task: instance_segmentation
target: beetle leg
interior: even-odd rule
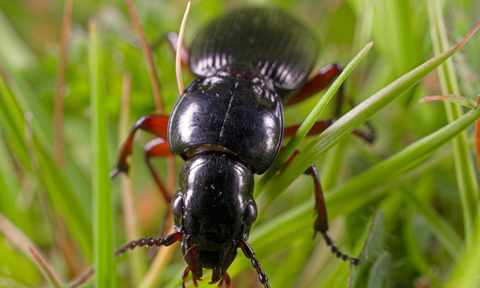
[[[327,233],[328,229],[328,223],[326,207],[319,177],[318,171],[314,163],[303,173],[312,177],[314,181],[315,191],[315,204],[314,208],[317,213],[317,217],[314,223],[314,229],[315,233],[320,232],[323,236],[325,240],[327,245],[330,246],[332,252],[338,257],[349,261],[355,265],[358,265],[360,260],[357,258],[353,258],[339,251],[339,250],[333,243],[333,241]],[[290,158],[284,165],[282,169],[286,167],[290,162],[300,151],[295,151]]]
[[[143,238],[139,239],[136,241],[129,242],[129,243],[118,248],[114,253],[115,257],[126,252],[129,248],[131,250],[138,246],[140,247],[145,246],[169,246],[180,240],[183,234],[183,233],[179,232],[175,232],[166,236],[163,238]]]
[[[224,279],[223,277],[222,277],[219,282],[217,286],[217,288],[219,288],[223,287]]]
[[[194,286],[198,288],[199,287],[198,284],[197,280],[201,281],[202,279],[199,278],[192,273],[192,277]]]
[[[241,240],[239,242],[240,247],[242,250],[245,256],[251,260],[253,266],[256,270],[259,277],[260,282],[264,285],[265,288],[270,288],[270,286],[268,283],[268,277],[260,267],[260,263],[259,262],[255,257],[255,253],[251,246],[245,241]]]
[[[126,163],[126,158],[131,154],[134,136],[137,130],[140,129],[151,133],[158,137],[165,139],[167,139],[167,130],[168,120],[169,116],[155,114],[151,115],[144,116],[137,120],[128,137],[125,143],[122,148],[117,166],[115,169],[110,172],[110,178],[115,177],[118,173],[123,172],[128,172],[129,167],[127,161]]]
[[[185,288],[185,283],[188,277],[188,275],[190,271],[190,267],[188,266],[186,266],[183,273],[182,278],[182,288]],[[203,280],[196,276],[192,273],[192,278],[194,286],[198,288],[199,287],[198,284],[197,280],[201,280],[199,281]]]
[[[156,183],[162,195],[167,202],[170,203],[172,198],[172,194],[165,186],[150,161],[150,157],[164,157],[172,155],[169,149],[168,144],[163,138],[156,138],[148,142],[144,147],[145,157],[148,168]]]
[[[317,135],[321,133],[334,123],[337,119],[329,119],[327,120],[317,121],[308,132],[306,136],[313,135]],[[368,133],[362,131],[358,129],[356,129],[351,133],[353,133],[364,140],[369,143],[373,142],[375,138],[375,135],[372,128],[372,132]],[[292,137],[296,132],[300,126],[301,125],[295,125],[287,127],[284,130],[284,137]]]
[[[225,284],[226,288],[229,288],[231,284],[230,274],[229,276],[228,272],[227,271],[224,275]]]
[[[317,75],[316,75],[311,79],[290,98],[284,105],[288,106],[295,104],[307,99],[312,96],[316,94],[330,85],[343,70],[340,64],[331,64],[326,66],[319,70]]]
[[[315,220],[314,227],[315,232],[319,232],[322,233],[327,245],[331,247],[331,251],[338,257],[349,261],[355,265],[358,265],[360,260],[357,258],[352,258],[347,255],[340,252],[338,248],[334,245],[332,240],[327,233],[328,227],[327,215],[325,203],[323,193],[320,182],[317,168],[313,163],[304,173],[312,176],[315,186],[315,209],[317,212],[317,219]]]
[[[188,277],[188,275],[190,271],[190,270],[189,266],[186,266],[183,272],[182,279],[182,288],[183,288],[187,287],[185,285],[185,283]]]

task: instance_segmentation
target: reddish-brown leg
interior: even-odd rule
[[[225,284],[226,288],[229,288],[231,284],[231,279],[229,274],[228,273],[227,271],[224,275]]]
[[[170,234],[163,238],[143,238],[139,239],[136,241],[129,242],[129,243],[117,249],[114,253],[115,257],[125,252],[129,249],[131,250],[137,247],[148,246],[146,247],[153,246],[169,246],[180,240],[183,234],[179,232],[175,232],[175,233]]]
[[[260,263],[259,262],[255,257],[255,253],[251,246],[245,241],[241,240],[240,240],[239,244],[244,254],[247,258],[251,260],[252,264],[252,265],[256,270],[259,277],[260,282],[264,285],[265,288],[270,288],[269,284],[268,283],[268,277],[260,267]]]
[[[199,286],[198,287],[198,282],[196,281],[202,281],[202,279],[192,274],[192,277],[194,286],[198,288]]]
[[[320,232],[323,236],[328,246],[330,246],[332,252],[338,257],[349,261],[355,265],[358,265],[360,260],[357,258],[352,258],[345,254],[341,253],[338,249],[333,243],[333,241],[327,233],[328,229],[328,221],[326,207],[319,177],[318,171],[314,163],[303,173],[312,176],[314,181],[315,191],[314,190],[315,198],[315,204],[314,208],[317,213],[317,217],[314,223],[314,229],[315,233]],[[283,170],[290,162],[299,152],[295,151],[288,161],[286,162],[282,168]]]
[[[164,115],[159,115],[155,114],[141,117],[135,124],[130,133],[125,143],[122,148],[117,166],[117,167],[109,173],[111,178],[115,177],[118,173],[123,172],[128,172],[128,165],[125,159],[132,153],[132,147],[135,134],[139,129],[149,132],[160,138],[167,139],[167,134],[168,116]],[[169,156],[174,156],[170,154]]]
[[[186,266],[183,272],[182,277],[182,288],[185,288],[185,283],[188,277],[188,275],[190,271],[190,267],[188,266]],[[203,279],[201,279],[196,276],[192,274],[192,277],[194,286],[198,288],[198,284],[197,280],[201,281]]]
[[[150,161],[151,157],[167,157],[172,155],[169,149],[168,144],[163,138],[156,138],[148,142],[144,147],[145,157],[148,168],[156,183],[162,195],[167,202],[170,203],[172,198],[172,192],[168,191],[168,190],[161,179],[159,175],[158,175]]]
[[[286,103],[287,106],[295,104],[307,99],[312,96],[316,94],[330,85],[342,71],[342,67],[338,64],[331,64],[319,70],[317,75],[316,75],[311,79],[290,98]]]
[[[187,287],[185,285],[185,283],[188,277],[188,275],[190,271],[190,270],[189,266],[186,266],[183,272],[182,279],[182,288],[183,288]]]
[[[308,135],[317,135],[321,133],[334,123],[337,119],[329,119],[327,120],[317,121],[312,127],[307,134]],[[366,142],[371,143],[373,142],[375,138],[375,134],[371,133],[366,133],[358,129],[355,129],[352,133],[365,140]],[[301,125],[294,125],[292,126],[286,127],[284,130],[284,136],[287,137],[292,137]]]

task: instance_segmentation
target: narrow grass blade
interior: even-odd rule
[[[458,260],[452,268],[449,276],[445,283],[442,287],[449,288],[461,288],[480,287],[480,279],[479,275],[480,267],[480,254],[478,248],[478,243],[480,243],[480,235],[475,234],[472,242],[476,245],[465,245],[462,251],[459,255]],[[478,221],[474,223],[477,228],[480,224]]]
[[[124,226],[128,241],[141,238],[138,232],[140,226],[137,217],[137,212],[135,208],[136,202],[132,192],[132,179],[123,173],[121,175],[122,197],[124,220]],[[119,120],[119,146],[123,145],[123,141],[127,139],[130,127],[129,124],[131,87],[132,76],[126,72],[123,77],[121,104],[121,108]],[[146,264],[144,260],[146,256],[144,252],[137,251],[134,253],[129,253],[128,256],[129,266],[132,276],[132,282],[136,287],[141,282],[142,278],[145,274],[146,268]]]
[[[29,249],[31,247],[36,247],[34,243],[17,227],[2,214],[0,212],[0,232],[12,242],[22,253],[30,258],[31,256]]]
[[[436,287],[440,286],[440,282],[438,278],[430,271],[431,264],[428,262],[425,251],[423,251],[421,246],[418,242],[417,237],[419,228],[415,229],[414,225],[418,225],[413,217],[414,215],[413,210],[407,211],[407,216],[404,220],[402,225],[403,227],[403,236],[404,246],[406,249],[410,261],[417,271],[422,275],[428,276],[430,280]],[[426,229],[424,224],[420,229],[424,230],[428,233],[430,229]]]
[[[24,168],[31,171],[31,168],[28,154],[25,142],[22,134],[24,122],[22,110],[18,104],[15,97],[7,84],[8,74],[4,67],[0,65],[0,119],[3,129],[8,137],[7,138],[9,143],[11,143],[12,150],[20,161]]]
[[[397,176],[401,175],[420,163],[442,146],[444,145],[459,133],[475,122],[480,116],[480,109],[476,108],[455,121],[435,132],[413,143],[402,150],[355,177],[341,186],[331,191],[326,196],[330,211],[335,212],[335,206],[342,204],[344,209],[347,201],[358,201],[366,195],[359,192],[365,193],[370,190],[383,184]]]
[[[25,288],[29,288],[32,286],[28,286],[21,283],[8,278],[0,277],[0,287],[8,287]]]
[[[66,222],[70,232],[77,242],[85,257],[91,260],[92,254],[92,233],[91,218],[87,213],[83,204],[74,192],[73,189],[64,172],[59,169],[55,164],[51,156],[47,154],[37,141],[33,141],[35,151],[34,152],[39,164],[40,168],[41,179],[46,188],[51,202],[54,209],[60,212]]]
[[[55,159],[57,164],[61,167],[65,166],[64,153],[64,136],[63,132],[64,112],[65,82],[66,78],[67,54],[67,48],[70,29],[71,17],[74,0],[67,0],[65,3],[62,24],[60,42],[60,50],[55,83],[54,98],[55,98],[54,107],[54,135]]]
[[[0,8],[0,31],[2,31],[2,45],[0,45],[0,60],[10,67],[14,67],[23,68],[35,62],[36,61],[34,53],[32,52],[19,36],[14,27],[9,23],[8,19],[5,15]]]
[[[266,196],[268,205],[311,165],[323,153],[329,149],[341,139],[347,135],[386,105],[418,82],[462,47],[468,40],[480,27],[480,22],[460,43],[439,55],[419,66],[398,79],[357,106],[337,121],[314,140],[301,152],[297,155],[287,167],[274,177],[266,186]]]
[[[17,195],[14,191],[18,191],[19,187],[17,177],[13,174],[14,168],[14,164],[9,154],[8,153],[7,148],[4,142],[0,140],[0,159],[3,159],[0,162],[0,191],[2,191],[0,194],[0,212],[2,213],[9,219],[18,226],[23,228],[20,223],[25,223],[23,222],[29,221],[28,217],[22,217],[20,211],[18,211],[14,200]],[[2,128],[0,124],[0,139],[3,135]]]
[[[54,273],[51,267],[46,261],[39,253],[36,249],[31,247],[29,250],[36,262],[37,266],[44,276],[47,281],[50,285],[51,287],[58,288],[62,287],[58,278]]]
[[[75,288],[81,285],[87,281],[94,273],[94,269],[93,268],[89,268],[88,270],[83,273],[76,279],[71,283],[67,286],[70,288]]]
[[[480,213],[478,205],[479,198],[478,193],[479,192],[478,179],[474,170],[472,160],[469,153],[466,134],[462,133],[453,140],[454,150],[455,168],[459,192],[462,205],[462,211],[464,219],[464,225],[466,240],[469,245],[473,245],[472,238],[476,230],[480,230],[480,227],[474,227],[473,223],[480,219]],[[435,54],[439,54],[440,49],[444,49],[449,46],[440,1],[429,0],[428,3],[431,31]],[[443,65],[439,67],[438,71],[442,92],[442,94],[460,94],[453,61],[449,60]],[[450,103],[445,103],[445,107],[449,122],[451,122],[459,118],[463,113],[462,108]]]
[[[40,127],[34,123],[34,134],[30,144],[32,144],[32,148],[30,152],[38,158],[41,174],[41,180],[45,186],[51,200],[54,208],[64,216],[68,224],[70,231],[78,242],[81,249],[86,257],[91,257],[91,231],[90,220],[87,215],[86,211],[87,203],[82,202],[82,199],[72,185],[67,179],[64,172],[59,171],[46,151],[45,146],[40,145],[39,133]],[[0,81],[1,96],[2,101],[1,108],[0,118],[2,123],[7,124],[2,126],[6,131],[10,145],[23,166],[28,171],[33,171],[30,157],[25,139],[23,134],[25,122],[21,105],[17,102],[18,98],[13,95],[7,84],[13,81],[9,76],[4,69]],[[5,78],[9,79],[7,82]]]
[[[405,198],[405,202],[414,207],[418,212],[422,214],[429,223],[433,234],[437,237],[439,241],[442,245],[449,253],[454,260],[457,254],[458,255],[459,252],[462,245],[462,240],[458,234],[449,223],[438,214],[430,205],[426,205],[420,201],[416,195],[407,189],[402,189],[402,194]]]
[[[161,94],[160,85],[154,63],[153,61],[152,52],[146,38],[145,34],[143,30],[132,2],[132,0],[124,0],[136,31],[139,37],[149,76],[154,96],[155,104],[157,109],[157,113],[164,114],[164,110],[162,102],[162,98]]]
[[[360,62],[363,58],[373,46],[373,42],[369,42],[354,58],[346,67],[313,109],[299,128],[295,134],[284,148],[268,171],[256,185],[256,194],[263,190],[267,182],[271,179],[290,157],[300,143],[306,136],[309,131],[315,123],[321,113],[335,94],[347,77]]]
[[[98,22],[92,19],[89,23],[89,60],[90,96],[92,111],[91,134],[92,163],[93,167],[92,172],[93,187],[94,227],[94,266],[96,271],[95,278],[95,287],[114,287],[113,268],[113,213],[109,174],[109,168],[107,144],[107,137],[105,101],[102,60]]]
[[[457,95],[453,95],[449,94],[450,95],[438,95],[428,96],[423,98],[419,100],[420,103],[432,101],[442,100],[453,103],[465,106],[473,109],[477,106],[476,102],[473,100],[467,97]]]
[[[28,287],[37,287],[44,280],[40,272],[36,266],[30,254],[28,256],[23,254],[16,249],[12,249],[12,243],[15,245],[15,243],[8,240],[0,232],[0,256],[1,254],[0,261],[0,277],[7,277],[13,280],[20,282]],[[19,285],[2,285],[2,281],[0,281],[0,287],[24,287]]]

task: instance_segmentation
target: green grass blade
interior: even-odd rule
[[[64,172],[60,171],[52,161],[50,156],[45,151],[47,150],[39,143],[38,134],[38,126],[36,126],[33,144],[35,151],[31,151],[35,154],[39,161],[42,178],[41,180],[44,184],[55,209],[61,212],[65,219],[72,234],[78,242],[81,249],[87,258],[91,257],[92,253],[91,248],[91,230],[90,221],[87,212],[88,203],[82,202],[85,198],[73,188],[72,182],[68,181]],[[23,112],[16,98],[10,91],[6,84],[5,77],[9,76],[3,72],[0,81],[0,87],[2,94],[2,111],[1,120],[5,125],[1,127],[6,129],[10,145],[25,169],[31,170],[31,163],[23,133],[24,129],[24,123]]]
[[[454,150],[455,168],[457,179],[457,183],[460,195],[464,220],[464,226],[467,244],[472,245],[472,240],[474,232],[473,229],[479,230],[480,227],[474,227],[472,224],[480,218],[480,213],[478,205],[479,198],[478,194],[479,192],[478,179],[469,152],[466,133],[463,133],[456,137],[453,142]],[[439,50],[449,46],[443,18],[441,6],[439,1],[430,0],[428,3],[434,49],[435,53],[439,54]],[[450,60],[445,62],[438,70],[439,77],[442,90],[442,94],[460,94],[453,61]],[[445,103],[445,106],[449,122],[459,118],[463,113],[462,108],[452,103]]]
[[[11,279],[0,277],[0,287],[7,287],[24,288],[29,288],[32,286],[27,286],[19,282],[15,281]]]
[[[136,203],[132,189],[132,172],[129,176],[122,173],[121,178],[122,194],[125,234],[128,241],[141,238],[139,231],[139,223],[137,218]],[[127,72],[123,77],[122,89],[121,108],[119,120],[119,134],[118,141],[120,149],[128,136],[130,127],[129,119],[131,104],[130,106],[131,90],[131,75]],[[136,287],[141,282],[147,270],[145,259],[147,254],[141,250],[134,253],[128,253],[128,259],[132,277],[132,282]],[[130,169],[134,168],[131,164]]]
[[[418,101],[421,103],[431,101],[439,100],[443,100],[449,102],[457,104],[471,108],[475,108],[477,104],[474,100],[467,97],[456,95],[436,95],[432,96],[428,96],[423,98]]]
[[[40,276],[32,260],[31,254],[29,252],[29,247],[35,247],[35,245],[28,236],[13,223],[2,214],[0,212],[0,255],[3,257],[0,257],[0,275],[4,275],[10,278],[20,281],[25,284],[32,286],[40,281]]]
[[[413,216],[412,210],[407,212],[407,218],[405,218],[402,225],[403,227],[403,239],[406,250],[411,263],[416,268],[418,272],[422,275],[428,276],[430,280],[435,286],[439,286],[440,282],[438,278],[432,273],[430,268],[431,264],[428,262],[425,251],[423,251],[421,246],[418,242],[418,229],[425,230],[425,225],[419,227],[415,227],[416,222]],[[428,234],[429,230],[430,229],[426,229]]]
[[[5,62],[9,65],[7,66],[20,67],[25,67],[32,63],[36,61],[34,54],[32,52],[25,44],[16,32],[14,28],[8,20],[3,11],[0,8],[0,28],[2,40],[2,45],[0,45],[0,61]]]
[[[429,223],[433,233],[437,238],[446,250],[449,252],[453,259],[457,256],[462,245],[462,240],[458,234],[449,223],[438,214],[431,206],[421,202],[415,194],[408,189],[402,189],[402,195],[404,195],[405,202],[414,207],[418,212],[422,214]]]
[[[24,122],[23,113],[10,89],[7,84],[7,79],[9,76],[4,68],[0,65],[1,72],[0,75],[0,123],[2,124],[2,128],[7,136],[8,142],[11,143],[12,150],[25,168],[26,169],[31,170],[29,158],[26,145],[23,136]]]
[[[363,58],[373,46],[373,42],[369,42],[354,58],[346,67],[313,109],[298,129],[295,134],[284,148],[267,172],[256,185],[256,194],[262,191],[267,182],[271,179],[290,157],[303,139],[304,139],[309,131],[315,123],[321,113],[335,94],[347,77],[360,62]]]
[[[37,157],[41,173],[41,179],[47,190],[53,208],[61,213],[65,219],[68,228],[84,253],[84,256],[91,260],[92,250],[92,240],[91,219],[87,213],[84,206],[81,201],[74,192],[73,189],[64,172],[59,169],[55,164],[51,156],[47,154],[37,141],[33,141],[35,149],[35,156]]]
[[[0,194],[0,213],[2,213],[9,219],[18,226],[23,228],[23,225],[19,224],[29,220],[21,217],[21,213],[16,209],[16,205],[14,199],[17,193],[13,192],[18,190],[19,188],[17,184],[18,180],[13,173],[14,169],[14,165],[10,158],[8,154],[6,144],[2,141],[0,141],[0,159],[3,159],[0,162],[0,191],[3,191]],[[2,135],[2,128],[0,125],[0,138]]]
[[[402,150],[355,177],[341,186],[333,190],[326,196],[329,207],[336,207],[341,204],[344,210],[348,206],[347,201],[351,203],[358,201],[362,202],[362,198],[367,196],[358,192],[362,191],[365,193],[370,190],[380,186],[397,176],[401,175],[418,164],[442,146],[444,145],[459,133],[475,122],[480,116],[480,110],[477,108],[462,116],[461,118],[453,122],[433,133],[413,143]],[[331,208],[331,212],[335,212],[335,208]]]
[[[418,82],[462,47],[480,26],[480,22],[460,43],[439,55],[419,66],[398,79],[363,102],[346,114],[326,130],[313,141],[301,152],[292,161],[287,167],[273,178],[266,187],[267,206],[311,165],[323,153],[329,149],[341,139],[352,132],[353,130],[386,105]]]
[[[89,24],[89,59],[90,95],[92,112],[91,133],[92,165],[92,181],[94,216],[94,251],[95,287],[114,287],[113,268],[113,213],[109,174],[109,168],[107,144],[107,133],[104,86],[103,79],[100,39],[98,22],[92,19]]]
[[[37,266],[44,276],[47,281],[50,285],[50,286],[55,288],[59,288],[62,286],[59,281],[57,276],[53,273],[53,271],[51,267],[39,253],[35,248],[31,247],[29,250],[36,262]]]
[[[473,243],[476,243],[477,245],[465,246],[461,253],[457,262],[453,267],[447,280],[442,287],[449,288],[461,288],[480,287],[480,279],[479,275],[480,267],[480,259],[478,250],[478,243],[480,243],[480,238],[478,234],[474,235]],[[475,222],[477,228],[480,222]]]

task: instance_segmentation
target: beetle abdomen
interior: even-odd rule
[[[315,63],[318,49],[315,41],[307,29],[295,19],[278,9],[251,8],[236,10],[217,19],[212,22],[200,32],[192,44],[189,56],[189,64],[193,73],[200,76],[212,76],[219,70],[230,65],[250,65],[254,71],[273,81],[276,89],[281,97],[302,86],[305,82]]]
[[[252,167],[255,173],[261,174],[265,172],[277,155],[280,148],[283,136],[283,107],[280,99],[275,92],[251,81],[229,77],[209,77],[207,78],[199,78],[192,82],[177,102],[170,116],[168,130],[170,150],[174,155],[185,154],[188,150],[203,145],[214,145],[227,148]]]

